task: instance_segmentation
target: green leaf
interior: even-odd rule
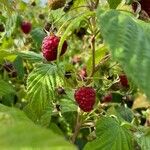
[[[94,141],[90,142],[85,146],[84,150],[119,150],[133,150],[133,146],[132,137],[130,131],[120,125],[120,124],[115,118],[109,117],[103,117],[99,119],[96,126],[96,133],[97,137]]]
[[[10,58],[11,58],[15,59],[16,57],[16,55],[9,51],[4,50],[0,50],[0,63],[4,61],[4,59],[11,60]]]
[[[43,60],[43,56],[40,54],[34,53],[36,52],[28,51],[21,51],[19,53],[19,51],[15,53],[24,59],[34,63],[35,62],[42,62]]]
[[[62,74],[61,69],[54,64],[41,64],[43,65],[38,65],[37,68],[34,69],[29,76],[27,82],[27,98],[29,101],[28,105],[36,116],[40,118],[47,107],[51,107],[52,102],[55,98],[55,91],[56,87],[58,87],[63,86],[64,82],[63,77],[60,75]]]
[[[103,46],[99,48],[95,51],[95,64],[98,65],[103,57],[104,57],[107,51],[107,48],[104,46]],[[92,56],[90,56],[86,64],[87,68],[87,71],[90,72],[92,68]]]
[[[77,111],[77,105],[74,103],[76,102],[71,99],[67,98],[62,98],[64,99],[60,99],[61,112],[63,113],[68,112]]]
[[[136,19],[128,13],[122,12],[116,10],[102,11],[100,8],[97,13],[98,20],[99,24],[105,43],[108,45],[114,59],[119,62],[126,73],[137,86],[144,91],[147,96],[150,97],[150,66],[150,49],[149,51],[150,43],[150,36],[149,34],[150,30],[150,26],[149,24],[142,21],[140,21]]]
[[[61,38],[58,46],[58,54],[60,54],[61,50],[62,47],[64,42],[66,39],[70,34],[71,33],[80,25],[80,22],[86,19],[90,16],[92,16],[96,13],[89,11],[88,11],[84,13],[79,15],[77,18],[73,19],[73,21],[71,21],[71,22],[68,26]]]
[[[15,91],[12,85],[9,83],[5,81],[0,79],[0,96],[4,96],[8,94],[15,93]]]
[[[56,134],[50,130],[42,128],[38,126],[37,126],[27,118],[23,112],[14,108],[10,108],[0,104],[0,126],[1,130],[0,135],[0,145],[1,149],[48,149],[55,150],[66,149],[73,150],[76,148],[68,142],[61,136],[57,134]]]
[[[41,46],[43,39],[46,35],[44,31],[43,32],[42,28],[36,28],[32,30],[31,35],[33,39],[39,48]]]
[[[120,119],[118,120],[126,121],[131,123],[134,117],[134,115],[132,111],[130,111],[132,110],[127,107],[123,106],[113,106],[115,107],[111,107],[108,109],[108,113],[111,115],[114,115],[118,117]]]
[[[117,8],[117,7],[121,2],[123,0],[107,0],[111,9],[113,9]]]
[[[149,150],[150,148],[150,131],[144,133],[142,133],[144,132],[136,134],[137,143],[138,143],[141,148],[141,150]]]
[[[18,56],[19,57],[16,57],[15,61],[12,63],[14,64],[16,71],[17,69],[17,74],[19,78],[23,79],[24,75],[24,69],[23,62],[22,58]]]

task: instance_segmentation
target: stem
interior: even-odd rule
[[[95,35],[93,35],[91,39],[91,43],[92,55],[92,71],[90,77],[93,77],[95,70]]]
[[[71,138],[72,143],[75,143],[77,137],[80,130],[80,128],[82,124],[80,119],[80,115],[79,108],[78,109],[77,115],[76,124],[74,130],[74,132]]]

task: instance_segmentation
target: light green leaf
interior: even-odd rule
[[[21,51],[19,53],[19,51],[15,53],[24,59],[27,60],[31,62],[42,62],[43,60],[43,56],[40,54],[30,51]]]
[[[94,141],[90,142],[85,146],[84,150],[119,150],[133,150],[133,146],[132,137],[130,131],[120,125],[120,124],[115,118],[109,117],[103,117],[99,119],[96,126],[96,133],[97,137]]]
[[[102,12],[100,8],[97,12],[98,22],[99,20],[99,26],[101,30],[105,43],[108,45],[114,59],[119,62],[124,70],[137,86],[145,92],[148,97],[150,97],[150,41],[150,36],[149,34],[150,30],[150,26],[149,24],[142,21],[140,21],[136,19],[128,13],[122,12],[115,10],[103,11]]]
[[[103,57],[104,57],[107,51],[107,48],[104,46],[103,46],[99,48],[95,51],[95,64],[98,65]],[[87,68],[87,71],[90,72],[92,68],[92,56],[90,56],[86,64]]]
[[[10,60],[14,60],[16,57],[16,55],[9,51],[4,50],[0,50],[0,63],[4,61],[4,59]],[[12,58],[14,59],[9,59]]]
[[[12,85],[9,83],[5,81],[0,79],[0,96],[4,96],[8,94],[15,93],[15,91]]]
[[[141,148],[141,150],[149,150],[150,148],[150,131],[146,132],[145,130],[145,133],[138,133],[136,136],[137,141],[139,145]]]
[[[58,54],[60,54],[61,50],[62,47],[64,42],[66,39],[70,34],[71,33],[78,27],[81,21],[85,20],[89,17],[94,15],[96,13],[89,11],[88,11],[84,13],[79,15],[79,16],[72,21],[71,22],[68,26],[61,38],[58,46]]]
[[[35,125],[32,121],[27,118],[23,112],[14,108],[10,108],[3,105],[0,105],[0,126],[1,130],[0,135],[0,148],[3,149],[13,149],[17,150],[24,149],[37,149],[41,150],[45,149],[58,150],[64,150],[68,149],[71,150],[75,150],[76,148],[68,142],[61,136],[51,131],[52,130],[45,129]]]
[[[55,93],[56,87],[58,87],[63,86],[64,82],[62,75],[61,77],[62,72],[61,68],[58,67],[54,64],[41,64],[43,65],[38,65],[29,76],[27,82],[27,98],[29,101],[28,105],[35,115],[40,118],[47,107],[51,107],[52,102],[55,98]]]

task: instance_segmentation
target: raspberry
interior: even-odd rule
[[[102,100],[102,102],[107,103],[112,101],[112,97],[113,98],[111,93],[106,95],[105,95]]]
[[[119,76],[120,82],[120,83],[123,87],[128,88],[129,87],[128,80],[126,76],[126,75],[123,74]]]
[[[148,0],[140,0],[139,2],[141,6],[141,10],[144,10],[149,16],[150,18],[150,1]],[[133,2],[132,5],[133,10],[136,11],[137,7],[137,3],[135,2]]]
[[[32,24],[31,23],[27,21],[23,21],[21,24],[21,30],[26,34],[30,33],[32,26]]]
[[[53,10],[55,10],[64,6],[66,1],[67,0],[50,0],[48,1],[49,7]]]
[[[80,87],[80,88],[76,90],[74,96],[76,101],[81,109],[85,112],[90,112],[92,110],[95,103],[96,98],[96,94],[95,90],[91,87]]]
[[[50,36],[45,37],[42,43],[42,49],[43,55],[47,61],[52,61],[57,59],[57,50],[60,39],[60,38],[54,35]],[[66,51],[67,47],[67,43],[66,40],[63,44],[60,55],[63,55]]]

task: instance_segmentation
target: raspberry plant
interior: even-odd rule
[[[85,150],[146,150],[150,149],[150,134],[149,130],[150,122],[150,112],[149,108],[150,90],[150,37],[149,12],[150,8],[148,0],[47,0],[44,6],[38,0],[26,2],[22,1],[18,1],[0,0],[0,59],[0,125],[1,129],[0,136],[0,149],[30,149],[34,148],[43,149],[68,149],[72,150],[76,149]]]

